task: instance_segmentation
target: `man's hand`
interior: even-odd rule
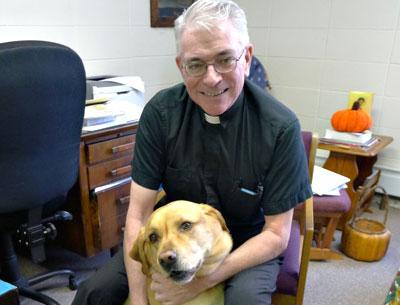
[[[187,284],[182,285],[178,284],[172,280],[160,274],[153,274],[150,288],[154,291],[155,295],[155,299],[165,305],[179,305],[191,300],[204,290],[207,288],[202,286],[199,280],[194,279],[193,281]]]

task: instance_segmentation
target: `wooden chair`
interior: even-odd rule
[[[333,250],[331,247],[335,232],[339,221],[342,217],[351,207],[351,200],[346,190],[340,190],[340,196],[313,196],[313,207],[315,227],[314,241],[315,245],[311,248],[310,259],[316,260],[343,259],[343,254]],[[315,154],[309,158],[309,162],[310,182],[313,178],[311,166],[313,169],[315,162]],[[318,136],[314,134],[312,135],[311,146],[316,150],[318,143]],[[310,141],[305,138],[306,137],[310,138],[309,132],[303,131],[303,137],[304,143]],[[296,212],[303,207],[301,205],[296,208]]]
[[[315,234],[314,240],[316,245],[312,247],[311,252],[310,259],[315,260],[319,260],[342,259],[344,255],[332,249],[332,243],[334,239],[334,234],[337,228],[338,223],[343,216],[351,208],[351,201],[346,190],[340,190],[340,196],[318,196],[316,194],[313,198],[314,202]]]
[[[303,304],[304,293],[306,282],[309,261],[314,231],[313,202],[313,198],[309,198],[301,207],[295,210],[288,247],[284,253],[284,260],[277,281],[277,289],[272,298],[273,305],[299,305]],[[316,135],[310,132],[303,131],[302,136],[308,159],[310,182],[313,174],[317,144],[318,139]]]
[[[288,247],[285,252],[285,258],[278,277],[277,284],[277,289],[272,298],[272,303],[275,305],[299,305],[303,304],[303,300],[308,268],[311,247],[313,236],[313,203],[312,198],[307,199],[301,212],[299,220],[293,220],[291,234]]]

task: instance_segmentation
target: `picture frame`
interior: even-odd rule
[[[373,101],[374,95],[375,94],[371,92],[355,91],[351,91],[349,92],[348,101],[348,109],[351,109],[355,101],[362,101],[360,108],[365,111],[369,114],[371,114]]]
[[[151,27],[173,27],[175,19],[188,7],[196,0],[151,0],[150,4],[151,16]]]

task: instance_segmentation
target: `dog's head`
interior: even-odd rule
[[[230,251],[232,246],[232,240],[224,220],[220,212],[207,204],[198,204],[187,201],[175,201],[154,211],[147,223],[141,230],[129,256],[142,263],[142,272],[147,275],[154,271],[165,274],[175,281],[183,284],[191,281],[195,275],[200,276],[210,273],[218,266]]]

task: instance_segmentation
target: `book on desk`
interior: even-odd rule
[[[379,139],[373,136],[371,131],[368,130],[361,133],[340,132],[330,129],[326,129],[325,136],[319,139],[320,143],[331,144],[346,147],[357,147],[363,149],[368,149],[378,143]]]

